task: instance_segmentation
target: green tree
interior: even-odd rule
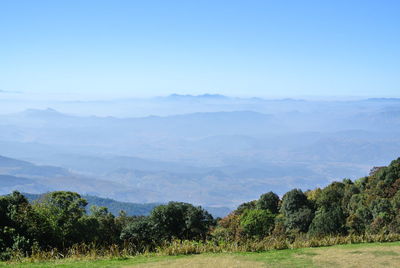
[[[83,231],[85,229],[84,222],[82,219],[86,214],[85,208],[87,204],[86,200],[82,198],[79,194],[73,192],[61,191],[57,191],[45,195],[42,200],[35,205],[35,210],[42,216],[48,219],[57,238],[58,247],[67,247],[76,243],[83,242],[85,235]]]
[[[316,203],[318,207],[322,207],[328,210],[329,210],[329,208],[341,206],[341,203],[344,196],[345,188],[345,184],[339,182],[335,182],[324,188],[317,198]]]
[[[289,230],[297,230],[301,232],[307,232],[310,224],[314,216],[314,213],[312,205],[303,192],[299,189],[293,189],[285,194],[282,199],[281,212],[284,217],[284,223],[285,227]]]
[[[95,230],[95,240],[97,243],[105,245],[110,244],[116,244],[119,242],[121,230],[120,226],[116,222],[115,216],[108,211],[108,208],[104,207],[92,206],[90,209],[91,213],[90,217],[96,221],[96,228],[91,227]]]
[[[271,191],[260,196],[261,197],[257,200],[256,207],[259,209],[265,210],[269,210],[272,214],[277,214],[279,211],[279,203],[280,201],[279,196]]]
[[[275,215],[268,210],[256,209],[249,210],[245,210],[243,214],[241,215],[240,220],[240,224],[243,229],[243,232],[249,237],[261,238],[266,236],[270,234],[274,226]]]
[[[30,252],[31,248],[34,244],[44,247],[50,241],[52,241],[52,235],[50,226],[46,218],[42,217],[35,212],[25,197],[16,191],[9,195],[0,197],[0,258],[4,259],[8,258],[11,251],[20,250],[23,252]]]
[[[256,209],[257,205],[257,200],[252,200],[254,201],[251,201],[240,204],[234,212],[234,214],[239,215],[241,215],[245,210],[252,209]]]
[[[313,220],[310,226],[309,233],[313,235],[319,236],[335,234],[340,234],[345,233],[344,222],[345,224],[345,218],[340,207],[334,207],[329,209],[321,208],[317,211]]]
[[[200,207],[196,207],[190,204],[179,202],[171,202],[166,205],[161,205],[154,208],[150,215],[150,219],[154,228],[157,238],[169,240],[173,238],[184,239],[205,239],[207,233],[209,229],[214,223],[213,217],[206,211]]]
[[[346,187],[350,189],[352,184],[350,180],[345,180],[344,183],[339,182],[335,182],[326,187],[321,191],[316,200],[317,211],[313,220],[310,226],[309,233],[313,235],[318,235],[343,234],[346,230],[346,218],[344,214],[343,206],[347,206],[348,205],[343,205]]]
[[[155,232],[153,224],[149,217],[139,217],[134,220],[128,223],[122,230],[120,237],[120,239],[124,241],[128,241],[137,251],[142,252],[146,250],[150,250],[156,246],[158,242],[159,242],[155,236]]]

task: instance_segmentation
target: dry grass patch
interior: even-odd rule
[[[211,256],[198,255],[175,260],[170,260],[152,263],[148,263],[140,265],[131,266],[123,267],[126,268],[182,268],[186,267],[191,268],[247,268],[253,268],[266,267],[263,263],[256,261],[252,261],[236,256],[229,256],[225,255],[219,256]]]
[[[318,267],[344,267],[349,268],[368,267],[372,268],[379,267],[400,267],[400,246],[376,246],[372,247],[362,247],[354,249],[334,247],[333,248],[315,249],[314,252],[318,254],[312,257],[313,264]]]

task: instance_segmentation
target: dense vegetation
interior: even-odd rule
[[[117,217],[110,213],[107,208],[92,206],[90,214],[86,212],[87,201],[78,194],[71,192],[54,192],[46,194],[41,200],[32,204],[19,192],[0,198],[0,249],[3,259],[10,258],[13,253],[18,252],[28,255],[37,250],[65,250],[79,244],[91,244],[97,247],[117,246],[131,249],[133,253],[156,250],[160,246],[170,247],[183,240],[202,241],[204,248],[215,246],[223,247],[230,244],[238,247],[252,241],[256,243],[267,239],[295,243],[298,237],[312,241],[320,241],[329,236],[342,237],[342,242],[347,237],[375,235],[393,235],[399,238],[400,230],[400,158],[386,167],[375,169],[369,176],[353,181],[346,179],[341,182],[334,182],[322,189],[318,188],[304,192],[298,188],[288,192],[281,198],[272,191],[264,194],[257,200],[242,204],[236,210],[226,217],[217,221],[204,209],[185,203],[173,202],[155,207],[149,216],[129,217],[122,211]],[[340,240],[328,240],[332,243]]]
[[[95,196],[89,195],[85,195],[81,196],[88,202],[87,207],[96,206],[103,207],[107,207],[108,211],[117,216],[122,209],[127,215],[132,216],[145,216],[149,215],[152,210],[157,206],[162,203],[138,203],[122,202],[107,198],[103,198]],[[22,193],[29,200],[27,201],[33,202],[41,199],[45,194],[38,194]]]
[[[123,210],[117,217],[110,213],[106,207],[91,206],[89,214],[86,210],[87,202],[78,193],[59,191],[46,194],[40,201],[30,204],[26,198],[18,192],[14,192],[8,196],[0,197],[0,258],[6,259],[16,252],[21,252],[28,255],[35,250],[49,250],[54,249],[65,250],[77,244],[92,244],[98,247],[104,247],[121,244],[128,242],[135,252],[139,252],[152,249],[157,245],[157,241],[167,241],[173,238],[186,239],[204,239],[209,229],[215,222],[211,215],[200,207],[195,207],[189,204],[177,202],[171,202],[166,205],[157,206],[148,217],[143,216],[137,217],[133,216],[129,217]]]
[[[220,221],[218,226],[212,233],[231,240],[239,240],[269,236],[280,236],[293,237],[301,233],[316,237],[331,235],[351,235],[400,233],[400,159],[394,161],[387,167],[376,168],[371,172],[370,176],[359,179],[354,182],[346,178],[341,182],[334,182],[322,189],[318,188],[304,192],[299,189],[294,189],[286,193],[281,199],[275,194],[270,192],[261,196],[259,200],[243,204],[236,210],[228,216]]]
[[[91,206],[106,207],[111,214],[115,215],[119,215],[120,211],[124,211],[126,215],[131,216],[148,216],[155,207],[159,205],[166,204],[164,203],[137,203],[117,201],[109,198],[105,198],[91,195],[84,195],[82,196],[87,202],[87,208],[90,208]],[[229,214],[232,210],[227,207],[204,207],[207,211],[215,217],[223,217]],[[40,194],[22,193],[27,198],[29,202],[33,202],[41,199],[45,194]],[[90,213],[90,209],[88,212]],[[1,181],[1,175],[0,178]]]

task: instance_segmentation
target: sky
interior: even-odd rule
[[[278,1],[190,0],[180,1],[90,0],[42,1],[0,0],[0,98],[11,98],[99,99],[104,98],[145,97],[173,94],[197,94],[210,93],[234,96],[283,97],[311,96],[400,97],[400,1],[377,0],[373,1],[338,0],[314,1]]]

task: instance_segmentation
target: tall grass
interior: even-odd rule
[[[211,241],[200,242],[184,240],[175,240],[156,249],[157,254],[168,255],[195,254],[206,253],[217,253],[240,252],[259,252],[272,250],[290,249],[312,247],[320,247],[336,245],[349,244],[379,242],[391,242],[400,241],[400,234],[380,234],[378,235],[367,234],[363,235],[334,236],[316,237],[309,237],[305,235],[298,235],[293,242],[286,238],[268,237],[261,240],[252,240],[237,242]]]
[[[11,262],[38,262],[52,260],[68,259],[79,260],[111,259],[116,258],[126,258],[130,256],[134,256],[139,254],[134,245],[127,243],[122,244],[124,245],[112,245],[108,247],[101,246],[94,244],[76,244],[71,247],[64,250],[53,249],[47,250],[41,250],[33,248],[30,253],[18,251],[14,251],[11,257]],[[140,254],[148,254],[148,252],[146,251]]]
[[[138,251],[135,245],[127,242],[122,245],[112,245],[108,247],[104,247],[94,244],[83,244],[75,245],[62,251],[55,249],[45,250],[41,250],[33,248],[30,253],[17,251],[13,252],[10,262],[38,262],[63,259],[83,260],[106,259],[112,259],[116,258],[120,259],[127,258],[137,255],[147,255],[151,256],[158,255],[185,255],[190,254],[213,253],[258,252],[273,250],[290,249],[312,247],[320,247],[345,244],[349,244],[379,242],[391,242],[400,241],[400,234],[383,234],[375,235],[369,234],[359,235],[337,236],[311,237],[299,234],[294,240],[286,237],[267,237],[261,240],[233,241],[219,241],[211,240],[201,241],[175,240],[171,242],[167,242],[152,250],[149,248],[144,251]]]

